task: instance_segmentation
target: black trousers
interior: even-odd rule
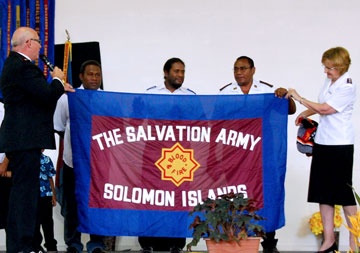
[[[54,228],[53,215],[52,196],[46,196],[44,197],[40,197],[39,204],[40,219],[40,223],[42,228],[45,241],[45,245],[44,245],[48,252],[49,251],[57,251],[57,242],[54,237]]]
[[[8,205],[10,192],[11,186],[11,178],[1,177],[0,178],[0,229],[6,229],[6,222],[8,211]]]
[[[41,248],[40,243],[41,245],[40,223],[39,218],[38,205],[40,190],[39,176],[40,172],[40,161],[41,149],[33,149],[35,150],[17,151],[5,153],[9,160],[9,168],[12,172],[12,186],[10,191],[6,235],[6,242],[7,252],[17,252],[21,251],[25,253],[33,251],[39,251]]]
[[[139,237],[138,240],[139,243],[143,249],[146,248],[152,247],[154,251],[169,251],[169,249],[174,247],[182,249],[185,246],[186,242],[186,238],[182,238],[162,237]]]
[[[271,253],[273,249],[276,248],[277,242],[279,240],[275,239],[276,231],[272,231],[274,232],[266,232],[265,236],[266,236],[261,243],[264,250],[271,250]]]
[[[264,238],[263,239],[264,242],[271,242],[275,240],[276,232],[277,231],[272,231],[274,232],[266,232],[266,237]]]
[[[75,178],[74,169],[64,163],[63,170],[63,203],[61,207],[61,211],[64,216],[64,236],[65,242],[68,247],[74,247],[82,250],[81,233],[77,230],[79,223],[77,209],[77,203],[75,195]],[[104,236],[92,234],[90,234],[90,242],[88,243],[94,247],[104,248]]]

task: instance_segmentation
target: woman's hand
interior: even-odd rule
[[[300,113],[295,120],[295,125],[298,126],[300,125],[302,120],[304,119],[304,115],[303,117],[302,113]]]
[[[295,89],[289,88],[287,93],[285,97],[285,98],[289,99],[287,98],[291,97],[295,99],[293,100],[300,101],[302,98],[297,92]]]
[[[304,110],[306,111],[301,112],[297,117],[295,120],[295,125],[298,126],[301,124],[302,119],[303,119],[315,114],[313,111],[309,110]]]

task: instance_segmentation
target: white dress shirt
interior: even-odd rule
[[[274,88],[267,84],[257,80],[253,80],[252,86],[251,86],[248,94],[259,94],[270,93],[274,93]],[[226,86],[220,90],[219,94],[224,95],[235,95],[237,94],[244,95],[240,87],[237,83],[238,82],[234,81]]]
[[[54,115],[54,129],[57,131],[61,132],[65,132],[64,135],[64,145],[63,160],[68,166],[73,168],[72,149],[71,145],[70,126],[69,110],[68,103],[68,98],[67,94],[63,94],[58,101],[57,104]],[[84,89],[82,85],[78,88],[80,89]]]
[[[322,104],[326,103],[337,111],[335,113],[326,115],[320,115],[320,120],[315,139],[316,143],[324,145],[345,145],[354,144],[354,131],[352,123],[352,116],[356,95],[356,87],[352,82],[352,80],[347,72],[337,79],[335,83],[331,84],[331,79],[326,78],[324,85],[321,90],[317,101]]]
[[[187,88],[183,87],[182,86],[177,89],[173,92],[172,92],[166,88],[165,84],[157,86],[153,86],[147,89],[146,92],[152,94],[168,94],[185,95],[194,95],[197,94],[193,91]]]

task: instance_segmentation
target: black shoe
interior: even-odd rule
[[[101,248],[96,248],[92,250],[92,253],[105,253],[105,251]]]
[[[171,248],[170,249],[170,253],[183,253],[182,249],[181,248],[173,247]]]
[[[57,247],[56,246],[54,247],[50,247],[46,249],[46,252],[49,253],[57,253],[58,251],[57,252]]]
[[[143,248],[141,251],[141,253],[153,253],[153,248],[151,247],[145,247],[147,248]]]
[[[276,247],[272,247],[274,248],[265,248],[263,249],[263,253],[280,253]]]
[[[335,241],[332,246],[329,248],[323,251],[317,251],[317,253],[329,253],[334,252],[338,250],[338,247]]]
[[[277,248],[276,246],[277,244],[278,239],[277,241],[277,239],[267,240],[266,239],[261,243],[263,248],[263,253],[280,253]]]
[[[78,250],[74,247],[68,247],[66,252],[69,253],[78,253]]]

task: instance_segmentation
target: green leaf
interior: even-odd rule
[[[355,195],[358,205],[360,205],[360,198],[358,194],[356,192],[354,187],[350,185],[349,185],[352,189]]]
[[[254,201],[244,197],[242,193],[234,194],[233,192],[219,196],[214,200],[207,198],[201,205],[200,203],[195,207],[191,213],[191,215],[197,212],[202,214],[199,216],[194,216],[194,221],[189,228],[194,228],[193,235],[193,240],[189,246],[194,246],[195,242],[197,244],[201,237],[207,236],[206,237],[217,242],[221,241],[227,241],[232,240],[236,241],[247,238],[249,233],[255,233],[255,235],[260,236],[264,234],[262,231],[263,227],[254,223],[258,221],[265,219],[254,212],[258,210],[254,205]]]

